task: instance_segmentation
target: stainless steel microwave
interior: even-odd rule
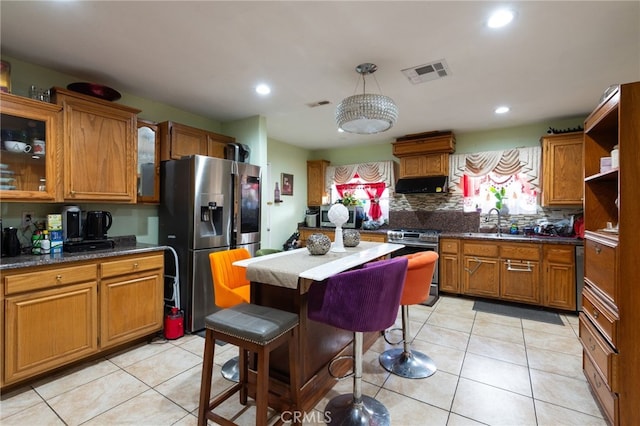
[[[322,205],[320,208],[320,227],[330,227],[335,228],[335,225],[330,221],[328,217],[328,213],[332,205]],[[356,207],[354,206],[347,207],[349,213],[349,217],[346,223],[342,225],[342,228],[356,228]]]

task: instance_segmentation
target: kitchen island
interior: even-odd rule
[[[305,411],[310,411],[335,384],[337,380],[329,375],[327,365],[336,355],[350,355],[353,333],[307,319],[308,288],[315,282],[320,282],[335,274],[361,266],[365,263],[387,257],[394,251],[404,247],[398,244],[362,242],[355,248],[346,247],[344,253],[331,252],[321,256],[311,256],[306,248],[242,260],[233,264],[247,268],[247,277],[251,282],[251,302],[260,305],[273,307],[298,314],[300,322],[298,347],[300,348],[298,357],[300,400],[298,406]],[[269,405],[277,410],[287,409],[289,372],[288,351],[285,346],[277,349],[271,357],[270,366],[270,392]],[[366,350],[379,337],[379,333],[365,333],[364,346]],[[343,374],[349,370],[351,363],[337,363],[334,373]],[[256,375],[250,372],[248,381],[255,384]]]

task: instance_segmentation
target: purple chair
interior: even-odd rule
[[[369,267],[340,273],[321,283],[314,283],[309,290],[308,299],[308,315],[309,319],[354,332],[353,349],[354,364],[353,369],[353,393],[340,395],[332,399],[325,408],[325,412],[331,419],[329,424],[348,425],[390,425],[390,416],[386,407],[374,398],[362,394],[362,366],[363,332],[372,332],[384,330],[394,324],[398,313],[400,300],[406,275],[408,262],[405,257],[397,257],[392,259],[376,262]]]

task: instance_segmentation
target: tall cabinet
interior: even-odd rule
[[[640,179],[640,82],[621,85],[604,99],[585,121],[584,152],[585,270],[583,295],[583,311],[580,315],[580,337],[583,347],[583,365],[584,373],[610,422],[615,425],[634,425],[640,417],[640,296],[640,263],[637,258],[638,249],[637,222],[640,217],[640,203],[637,186]],[[615,145],[619,147],[619,168],[600,172],[600,158],[608,156]],[[617,231],[607,229],[608,222],[619,227]]]

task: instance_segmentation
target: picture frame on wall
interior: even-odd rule
[[[292,196],[293,194],[293,190],[294,178],[293,174],[281,173],[281,194],[283,195],[287,195]]]

